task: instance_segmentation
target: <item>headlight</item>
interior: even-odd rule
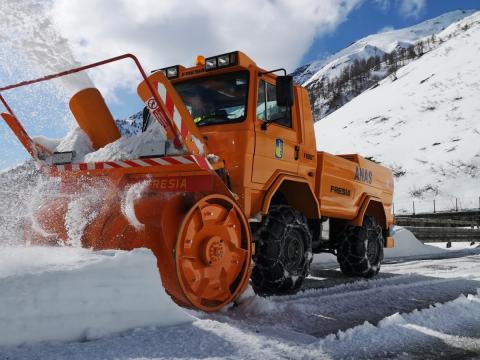
[[[153,70],[152,73],[159,71],[165,76],[169,79],[175,79],[179,77],[180,75],[180,66],[178,65],[174,66],[169,67]]]
[[[238,63],[238,59],[237,52],[231,52],[233,53],[228,53],[219,55],[212,57],[207,58],[205,61],[205,70],[207,71],[225,67],[237,65]]]
[[[167,68],[166,73],[167,78],[174,78],[178,77],[178,71],[177,67],[169,67],[171,68]]]
[[[230,59],[229,54],[224,55],[218,56],[218,65],[219,67],[228,66],[230,63]]]
[[[216,57],[212,57],[214,58],[207,58],[205,61],[205,68],[206,70],[210,70],[216,68],[217,64],[217,61]]]

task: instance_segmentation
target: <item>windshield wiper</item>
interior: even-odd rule
[[[200,124],[204,124],[205,121],[218,119],[221,120],[229,120],[228,114],[208,114],[210,115],[206,115],[199,118],[194,119],[195,124],[199,125]]]

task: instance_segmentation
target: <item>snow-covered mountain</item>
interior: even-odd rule
[[[142,115],[143,111],[140,111],[136,113],[125,119],[115,119],[116,124],[122,136],[129,136],[141,132],[143,119]]]
[[[385,55],[395,51],[399,53],[415,45],[420,41],[424,41],[436,35],[452,24],[474,13],[475,10],[465,11],[459,10],[444,14],[411,27],[371,35],[357,41],[335,54],[325,59],[316,61],[298,68],[292,73],[296,83],[304,85],[309,91],[315,119],[317,121],[339,108],[372,85],[394,71],[383,63]],[[372,67],[361,83],[351,87],[341,89],[339,95],[330,90],[327,95],[323,90],[328,86],[328,82],[333,82],[339,78],[344,70],[353,65],[355,61],[366,61],[371,58]],[[375,56],[379,58],[382,63],[373,68]],[[399,66],[403,65],[409,61],[403,61]]]
[[[436,208],[455,207],[455,197],[459,207],[478,207],[480,192],[480,89],[480,12],[477,12],[451,25],[438,34],[438,41],[435,48],[397,71],[397,79],[389,77],[379,82],[377,86],[366,91],[341,108],[315,124],[318,149],[335,153],[360,153],[392,168],[396,177],[395,199],[397,212],[403,208],[412,209],[412,199],[433,211],[433,199],[437,199]]]

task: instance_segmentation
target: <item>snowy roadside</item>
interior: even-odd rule
[[[88,326],[73,338],[56,338],[75,342],[52,342],[32,344],[33,339],[59,330],[44,322],[41,329],[36,326],[49,319],[38,318],[38,322],[16,333],[31,337],[21,346],[0,346],[0,359],[129,359],[198,358],[265,359],[290,358],[320,359],[355,358],[436,358],[441,355],[465,357],[480,356],[480,253],[467,251],[463,257],[431,260],[414,260],[384,265],[379,276],[372,280],[344,278],[337,269],[324,269],[307,280],[307,290],[293,296],[261,298],[247,292],[238,305],[215,314],[191,313],[195,319],[189,324],[164,327],[154,325],[182,323],[186,318],[175,316],[175,310],[185,314],[171,302],[160,311],[161,306],[150,301],[159,292],[158,275],[150,276],[156,265],[146,250],[137,250],[132,253],[114,252],[91,253],[87,250],[62,248],[24,249],[6,251],[0,262],[0,297],[5,295],[5,280],[21,281],[31,287],[17,286],[13,291],[22,290],[10,305],[2,298],[0,302],[5,309],[0,316],[18,323],[25,319],[20,313],[67,310],[75,315],[70,322],[64,321],[64,325],[76,329],[88,322]],[[128,322],[127,332],[115,327],[125,319],[136,318],[135,309],[151,310],[143,323]],[[52,287],[69,285],[73,289],[66,297],[51,291]],[[59,283],[58,273],[71,273],[68,285]],[[87,269],[92,266],[101,267],[104,271],[94,270],[96,278],[88,275]],[[52,300],[64,306],[48,309]],[[50,283],[37,280],[50,273]],[[0,331],[3,339],[9,328],[4,326]],[[98,308],[91,306],[100,300],[103,304]],[[439,253],[451,253],[442,249],[433,249]],[[102,323],[102,316],[109,316],[109,321]],[[98,293],[103,293],[109,298],[99,298]],[[175,319],[169,323],[167,317]],[[410,251],[416,248],[410,244]]]
[[[51,248],[42,247],[20,248],[0,248],[0,345],[18,345],[43,341],[78,341],[91,340],[113,333],[143,326],[162,325],[167,326],[190,322],[194,320],[173,303],[162,287],[154,255],[147,249],[137,249],[131,252],[115,251],[107,251],[93,252],[85,249],[65,247]]]
[[[232,312],[242,312],[238,308],[225,312],[226,319],[198,319],[193,324],[162,328],[149,327],[134,330],[92,341],[61,344],[45,344],[12,348],[0,348],[0,359],[91,359],[95,358],[110,359],[202,359],[206,358],[259,359],[300,358],[304,359],[385,358],[437,358],[441,356],[474,357],[480,355],[480,295],[461,296],[443,304],[436,304],[420,311],[396,313],[385,317],[375,325],[366,322],[345,331],[340,331],[319,339],[311,335],[292,330],[265,326],[258,320],[261,316],[257,315],[257,322],[249,325],[233,319],[227,321]],[[313,292],[308,293],[311,302],[321,303],[325,295],[320,290],[318,296],[314,296]],[[338,312],[352,311],[363,312],[352,303],[349,309],[339,303]],[[277,308],[278,312],[294,312],[295,309],[285,309]],[[318,312],[309,316],[322,316],[322,311]],[[277,303],[282,305],[282,299],[276,298]],[[379,313],[386,310],[378,306]]]

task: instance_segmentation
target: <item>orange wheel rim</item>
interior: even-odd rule
[[[186,215],[180,228],[176,249],[176,266],[181,288],[193,307],[205,311],[215,311],[234,300],[244,288],[249,278],[249,273],[251,253],[251,239],[247,221],[241,210],[235,202],[226,196],[216,194],[207,196],[196,203]]]

